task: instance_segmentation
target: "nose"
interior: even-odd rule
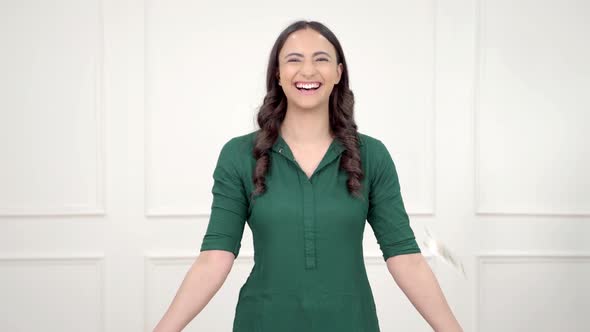
[[[311,60],[304,60],[302,64],[301,70],[301,74],[304,76],[309,76],[309,77],[313,76],[316,72],[316,68],[313,59],[309,59]]]

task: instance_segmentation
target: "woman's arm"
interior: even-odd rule
[[[221,250],[207,250],[201,252],[187,273],[178,291],[168,309],[161,320],[154,329],[153,332],[177,332],[182,331],[195,316],[198,315],[220,288],[225,281],[233,265],[235,257],[232,252]]]
[[[387,259],[386,263],[389,271],[400,288],[414,306],[436,332],[464,332],[451,311],[433,272],[421,253],[413,253],[394,256]]]

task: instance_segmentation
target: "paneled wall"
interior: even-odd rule
[[[339,38],[347,60],[359,131],[384,141],[395,160],[404,199],[417,239],[464,331],[586,331],[590,325],[586,307],[590,307],[590,183],[590,137],[585,129],[590,121],[590,46],[585,41],[590,31],[590,4],[585,1],[492,1],[488,0],[324,2],[220,1],[38,1],[0,2],[0,285],[0,331],[150,331],[161,318],[198,252],[210,212],[213,167],[222,145],[231,138],[256,129],[255,116],[264,96],[267,57],[279,31],[298,18],[324,22]],[[382,331],[432,331],[388,273],[374,236],[367,226],[364,241],[367,270],[375,298]],[[238,293],[253,265],[252,233],[246,226],[240,254],[225,284],[185,331],[230,331]],[[426,225],[463,261],[467,275],[465,279],[423,247]]]

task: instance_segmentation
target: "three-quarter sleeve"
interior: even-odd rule
[[[247,218],[248,202],[243,183],[239,170],[235,161],[236,156],[234,144],[236,144],[233,138],[223,146],[219,155],[213,174],[214,183],[212,189],[213,198],[208,226],[199,251],[212,250],[224,250],[233,252],[236,259],[239,253],[245,222]]]
[[[421,251],[417,243],[406,212],[400,190],[400,186],[395,165],[389,152],[385,145],[377,139],[374,151],[370,152],[375,163],[374,167],[371,167],[373,174],[370,181],[369,204],[367,219],[375,235],[384,259],[401,254],[420,253]]]

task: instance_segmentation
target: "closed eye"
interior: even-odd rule
[[[329,61],[329,59],[325,58],[321,58],[317,59],[317,61]],[[295,62],[300,60],[298,59],[291,59],[287,60],[287,62]]]

